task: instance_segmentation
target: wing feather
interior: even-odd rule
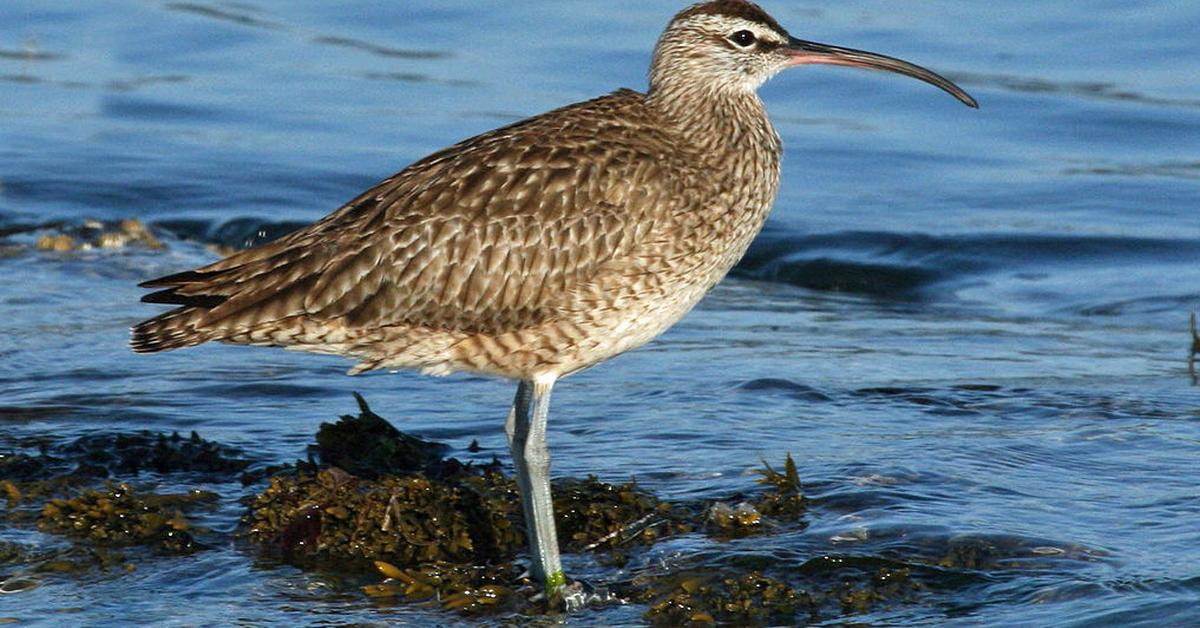
[[[300,315],[368,329],[402,325],[472,333],[505,330],[536,324],[552,315],[606,265],[618,265],[653,231],[680,188],[670,180],[680,175],[680,165],[671,163],[671,145],[650,119],[613,132],[605,119],[639,120],[644,96],[628,90],[553,112],[472,139],[432,155],[369,190],[318,223],[275,242],[244,251],[199,269],[146,282],[145,287],[166,288],[146,297],[157,302],[178,303],[201,310],[192,328],[207,328],[212,338],[230,337],[253,326]]]

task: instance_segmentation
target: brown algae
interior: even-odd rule
[[[114,250],[136,246],[153,250],[162,250],[167,247],[139,220],[133,218],[114,221],[84,220],[80,225],[68,225],[61,223],[53,223],[8,229],[0,236],[24,233],[38,233],[32,248],[41,251],[61,252],[84,251],[99,249]]]
[[[140,494],[126,484],[109,484],[102,490],[89,489],[74,497],[52,499],[43,506],[36,524],[41,531],[63,534],[96,544],[113,547],[140,545],[147,546],[164,553],[183,554],[191,553],[202,547],[194,537],[199,531],[184,515],[183,510],[202,504],[211,504],[217,500],[216,494],[200,491],[177,495]]]
[[[755,572],[737,576],[727,576],[717,573],[705,572],[678,574],[661,577],[646,582],[640,600],[651,604],[644,617],[652,624],[663,626],[712,625],[764,625],[805,623],[817,619],[817,607],[810,595],[774,578]]]
[[[418,604],[466,615],[512,616],[550,609],[514,559],[525,547],[524,526],[515,482],[501,471],[500,463],[465,463],[443,456],[446,446],[404,434],[376,414],[358,397],[360,414],[321,426],[309,461],[278,467],[261,492],[246,498],[245,537],[268,552],[302,567],[355,573],[364,596],[377,605]],[[136,568],[119,548],[146,547],[161,555],[182,555],[204,549],[207,534],[188,514],[217,500],[213,493],[156,495],[119,481],[147,473],[194,473],[226,479],[255,478],[268,471],[227,448],[193,435],[137,433],[87,436],[65,443],[24,443],[23,451],[0,454],[0,495],[6,504],[5,526],[30,526],[75,540],[67,549],[33,553],[17,547],[9,558],[10,588],[21,590],[49,574],[81,574],[93,569]],[[656,625],[740,625],[795,624],[862,612],[910,598],[924,589],[905,567],[839,563],[786,576],[732,564],[662,573],[647,569],[611,586],[620,599],[646,605],[645,620]],[[803,528],[807,505],[795,463],[789,456],[780,470],[766,463],[759,469],[761,492],[734,497],[732,504],[663,502],[634,483],[608,484],[593,477],[556,480],[554,494],[559,536],[570,551],[598,553],[602,564],[623,565],[635,550],[672,536],[701,532],[722,540]],[[958,557],[955,564],[973,564],[979,561]]]

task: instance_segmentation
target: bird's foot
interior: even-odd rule
[[[588,607],[602,607],[622,603],[621,599],[606,588],[594,586],[584,581],[577,580],[562,586],[556,591],[555,596],[561,601],[560,605],[568,614],[576,612]]]
[[[555,596],[561,600],[561,606],[567,614],[578,612],[588,605],[588,600],[583,586],[578,582],[574,582],[562,586],[555,592]]]
[[[588,607],[600,607],[623,603],[623,600],[604,587],[596,587],[584,581],[576,580],[567,583],[565,574],[560,573],[561,579],[550,579],[544,591],[538,593],[528,598],[530,602],[535,603],[544,602],[547,609],[552,611],[560,609],[569,614],[577,612]]]

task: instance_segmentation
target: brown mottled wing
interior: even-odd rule
[[[669,184],[671,150],[646,113],[640,93],[625,91],[569,107],[477,137],[426,158],[370,190],[320,222],[276,242],[240,253],[198,270],[147,282],[145,286],[167,288],[146,298],[200,309],[194,329],[211,329],[211,339],[223,339],[267,322],[300,315],[314,320],[339,320],[347,327],[370,328],[399,325],[468,332],[498,331],[533,325],[554,315],[555,308],[607,263],[631,252],[650,230],[677,188]]]

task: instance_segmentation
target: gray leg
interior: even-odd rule
[[[516,469],[518,485],[522,499],[531,553],[533,577],[544,584],[548,595],[552,595],[567,582],[562,570],[558,547],[549,479],[550,457],[546,439],[550,394],[555,379],[545,378],[537,381],[522,380],[519,386],[506,425],[510,449]]]

